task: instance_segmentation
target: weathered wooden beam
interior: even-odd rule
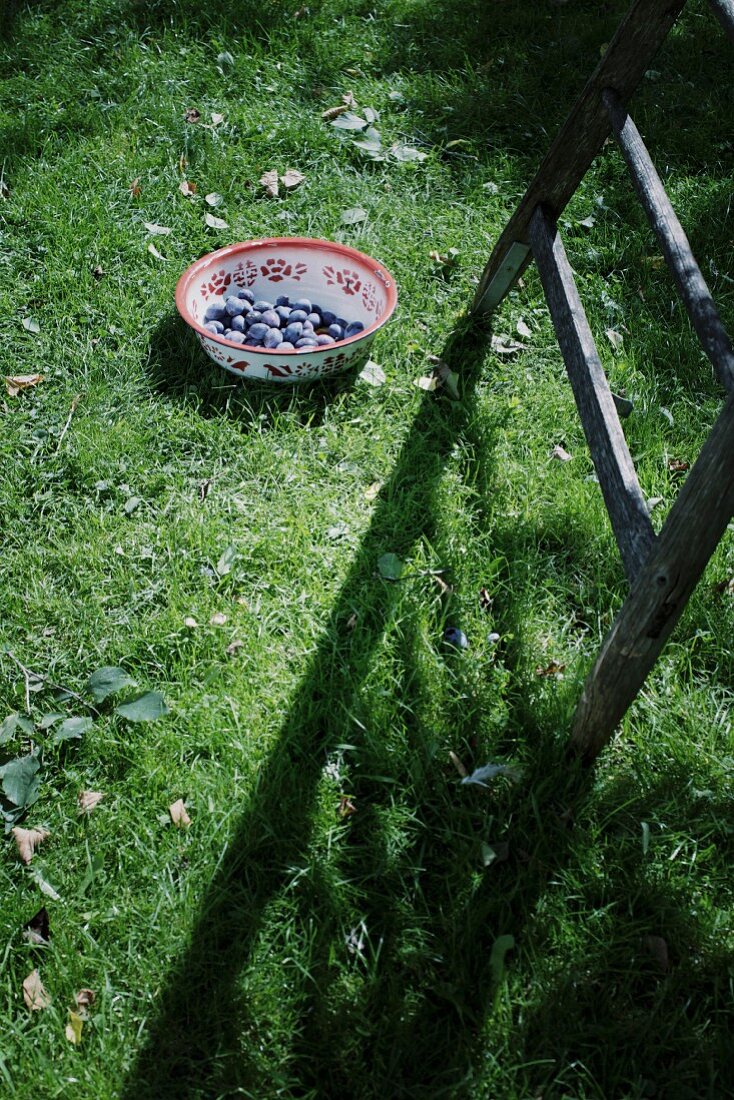
[[[729,38],[734,44],[734,0],[708,0],[711,6],[722,27]]]
[[[728,391],[734,390],[734,351],[706,282],[694,257],[687,237],[678,219],[637,127],[615,91],[606,88],[601,96],[609,114],[614,133],[630,171],[638,195],[656,236],[697,335],[721,382]]]
[[[608,86],[615,89],[624,102],[631,96],[684,6],[685,0],[635,0],[619,27],[601,61],[592,75],[548,152],[519,206],[500,237],[485,268],[474,297],[471,312],[476,315],[488,314],[505,295],[524,268],[524,263],[517,266],[512,279],[508,281],[506,268],[508,254],[513,247],[527,245],[530,220],[536,207],[541,204],[557,218],[574,193],[610,130],[609,120],[601,100],[601,91]]]
[[[648,511],[627,446],[613,399],[581,301],[563,244],[554,222],[538,206],[530,222],[529,233],[534,255],[593,461],[628,578],[633,581],[650,554],[655,538]]]
[[[730,394],[727,401],[672,507],[651,555],[632,588],[604,643],[593,668],[586,681],[574,720],[571,744],[590,763],[606,744],[634,699],[681,615],[695,586],[734,513],[734,394]]]

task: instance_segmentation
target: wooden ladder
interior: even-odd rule
[[[558,340],[629,584],[630,590],[586,680],[573,722],[572,746],[590,763],[611,737],[654,664],[734,513],[734,352],[708,288],[643,141],[625,106],[682,10],[686,0],[635,0],[559,133],[493,251],[478,286],[470,312],[480,318],[494,310],[533,258],[536,262]],[[656,537],[617,413],[556,223],[611,130],[614,134],[694,328],[729,396],[659,533]],[[734,43],[734,0],[709,0],[720,22]]]

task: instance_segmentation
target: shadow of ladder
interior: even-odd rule
[[[734,513],[734,352],[708,288],[643,141],[625,106],[684,7],[685,0],[635,0],[556,138],[487,263],[470,310],[475,318],[487,317],[503,299],[531,260],[535,260],[630,588],[625,601],[587,677],[573,720],[571,745],[588,763],[592,762],[611,737],[650,672]],[[729,395],[659,534],[655,535],[620,422],[624,402],[611,394],[556,223],[610,132],[614,133],[697,336]],[[708,0],[729,38],[734,42],[734,0]]]

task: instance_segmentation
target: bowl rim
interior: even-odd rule
[[[336,347],[340,349],[349,344],[355,343],[375,332],[389,320],[397,305],[397,290],[394,278],[380,262],[351,246],[321,238],[295,237],[264,237],[234,243],[204,255],[188,267],[179,277],[175,290],[175,302],[177,310],[186,323],[205,338],[226,347],[255,354],[301,355],[316,352],[331,352]],[[323,250],[325,245],[330,251],[367,265],[384,286],[387,294],[386,308],[381,317],[355,335],[331,345],[310,348],[278,349],[263,349],[233,342],[207,330],[191,316],[186,307],[186,295],[190,284],[200,272],[214,262],[218,262],[233,255],[258,247],[276,247],[280,246],[297,246],[307,250]]]

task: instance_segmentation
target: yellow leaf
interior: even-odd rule
[[[183,799],[179,799],[174,803],[169,806],[169,814],[174,825],[179,828],[188,828],[191,823],[191,820],[186,810]]]
[[[38,970],[34,969],[23,981],[23,991],[25,1004],[32,1011],[39,1011],[48,1007],[52,1000],[43,985]]]
[[[48,831],[43,829],[24,829],[20,827],[14,827],[12,831],[18,850],[22,862],[26,864],[30,863],[37,847],[50,835]]]
[[[81,1041],[82,1031],[84,1022],[83,1017],[70,1009],[68,1015],[69,1019],[65,1029],[65,1037],[71,1044],[78,1045]]]

